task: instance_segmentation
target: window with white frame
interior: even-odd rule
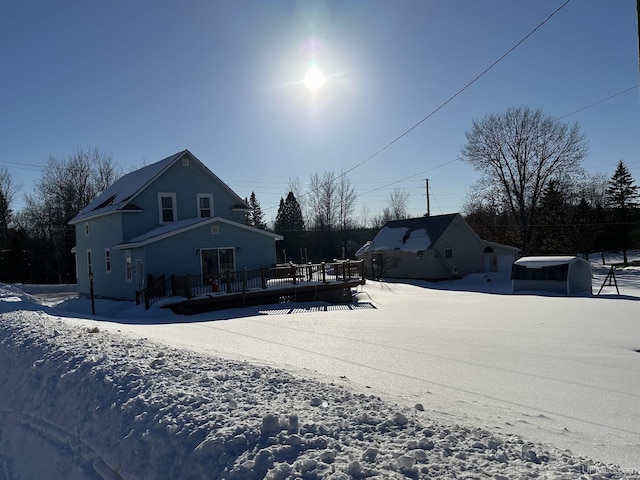
[[[213,194],[197,194],[198,216],[200,218],[208,218],[213,217]]]
[[[158,193],[159,213],[159,219],[161,224],[171,223],[177,220],[176,199],[176,193]]]
[[[125,266],[126,278],[126,282],[132,282],[133,280],[133,274],[132,259],[131,250],[125,250],[124,255],[125,253]]]
[[[106,273],[111,273],[111,252],[110,248],[105,248],[105,269]]]

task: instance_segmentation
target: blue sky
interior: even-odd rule
[[[254,190],[268,219],[275,216],[279,199],[287,195],[289,178],[298,178],[304,187],[313,173],[346,171],[358,195],[357,216],[365,206],[371,216],[381,214],[389,192],[398,187],[408,192],[411,216],[426,212],[425,179],[429,177],[431,214],[458,212],[478,174],[459,157],[471,121],[513,106],[530,106],[560,118],[631,87],[630,91],[562,119],[568,122],[578,121],[589,142],[590,153],[584,164],[588,172],[612,174],[619,159],[624,161],[640,184],[640,105],[636,0],[573,0],[489,72],[418,127],[378,155],[372,155],[429,114],[490,65],[563,4],[566,0],[310,1],[166,1],[162,0],[58,1],[11,0],[0,3],[0,165],[8,167],[15,183],[23,186],[18,198],[31,191],[49,157],[67,158],[79,149],[100,149],[126,169],[142,166],[187,148],[243,198]],[[312,61],[329,77],[323,87],[313,93],[300,82]],[[17,198],[13,209],[21,209],[22,199]]]

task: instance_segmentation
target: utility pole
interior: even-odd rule
[[[429,178],[425,179],[426,183],[426,193],[427,209],[426,216],[429,217],[430,215],[430,206],[429,187]],[[639,1],[640,3],[640,0],[638,0]]]

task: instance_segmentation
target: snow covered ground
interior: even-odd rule
[[[513,295],[507,275],[475,275],[453,282],[370,282],[358,292],[358,308],[317,303],[262,306],[181,317],[158,307],[146,311],[127,302],[96,301],[97,316],[92,318],[89,300],[70,298],[65,287],[0,286],[0,480],[62,478],[70,479],[207,478],[243,479],[330,478],[640,478],[640,267],[616,271],[621,296],[606,285],[601,296]],[[595,267],[594,294],[599,288],[608,270]]]

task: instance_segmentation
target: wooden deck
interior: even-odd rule
[[[216,277],[206,277],[195,275],[148,277],[148,287],[136,293],[137,303],[144,303],[147,309],[155,302],[163,298],[171,298],[172,302],[166,306],[179,314],[187,315],[222,309],[267,304],[321,300],[334,303],[343,303],[350,302],[352,298],[351,289],[365,282],[362,261],[345,261],[316,264],[289,264],[253,271],[228,272]]]
[[[173,304],[168,307],[176,313],[183,315],[191,315],[216,310],[231,308],[240,308],[248,306],[294,302],[326,301],[333,303],[347,303],[352,301],[352,289],[362,284],[362,280],[350,280],[346,282],[331,282],[327,283],[315,282],[302,282],[295,285],[274,287],[270,288],[236,293],[212,293],[202,295]]]

